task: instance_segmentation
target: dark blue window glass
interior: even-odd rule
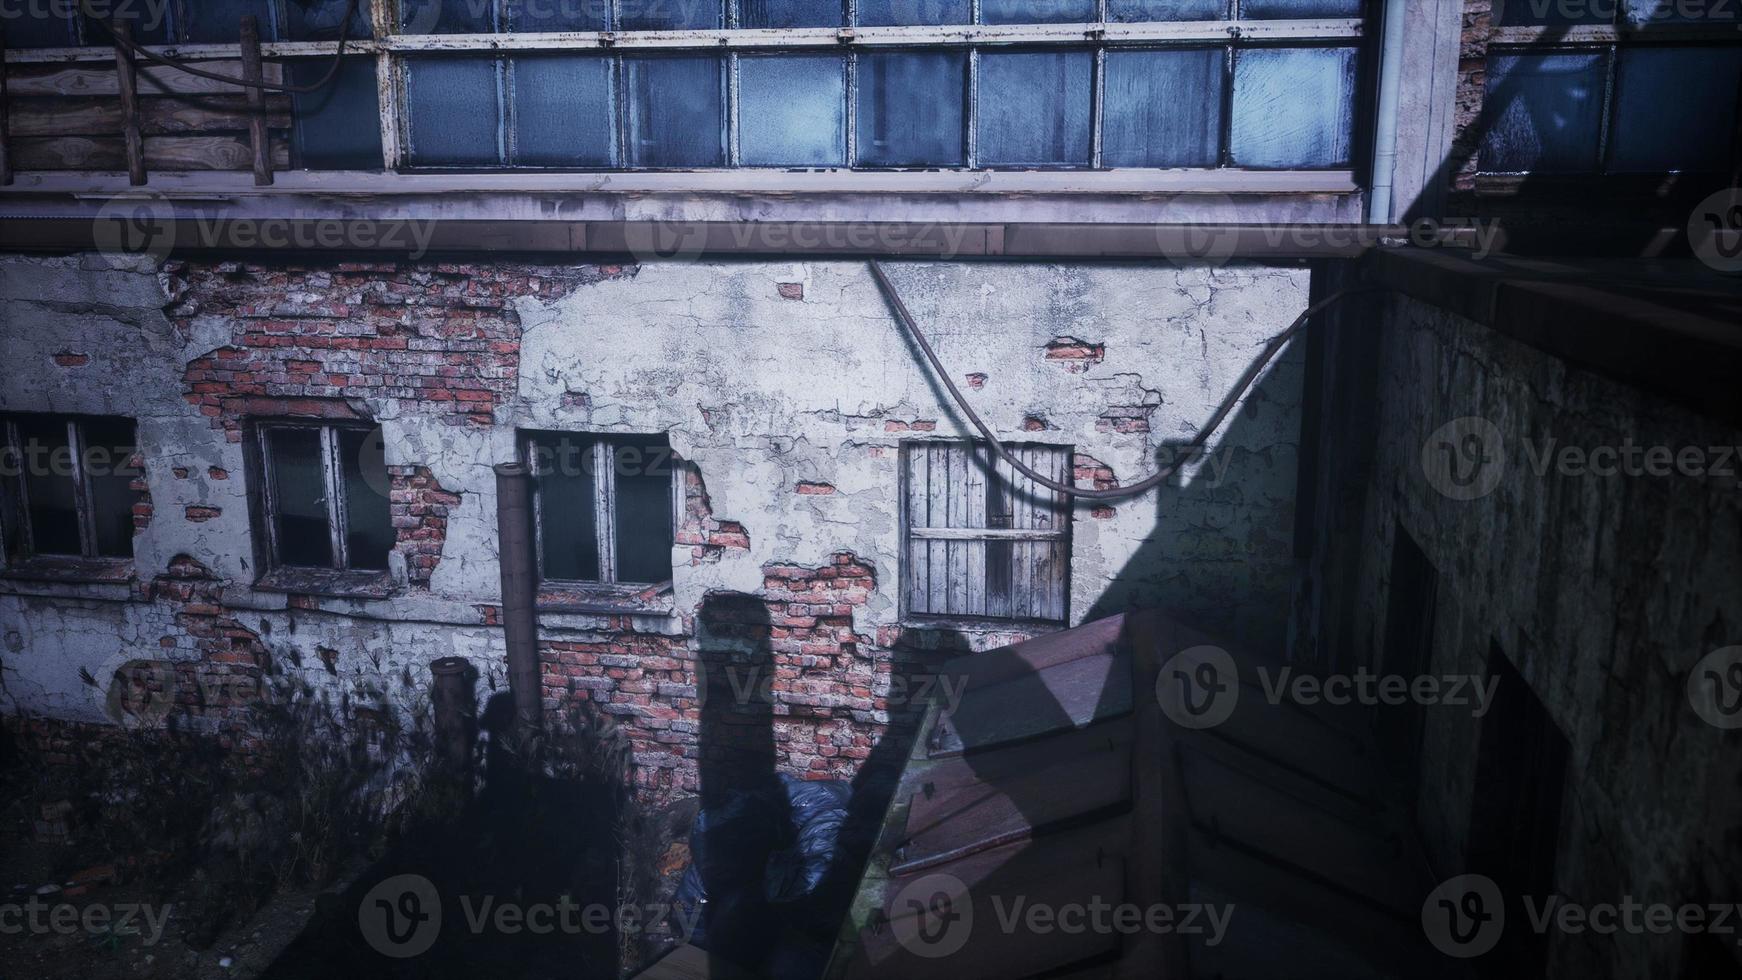
[[[514,163],[526,166],[605,167],[615,164],[611,60],[601,55],[552,55],[519,56],[513,60]]]
[[[1480,168],[1489,172],[1591,172],[1596,170],[1607,54],[1559,54],[1491,55],[1488,61],[1486,109],[1494,117],[1480,148]]]
[[[406,92],[409,136],[408,159],[416,165],[485,166],[502,163],[498,86],[499,65],[494,59],[476,58],[429,57],[406,60]]]
[[[857,162],[867,166],[959,166],[965,163],[964,128],[967,55],[958,51],[861,53],[858,58],[857,107]]]
[[[724,107],[721,58],[713,56],[679,56],[671,57],[625,57],[624,62],[628,90],[628,165],[639,167],[711,167],[725,164]]]
[[[1333,168],[1350,164],[1357,52],[1351,48],[1321,49],[1293,48],[1289,49],[1243,49],[1236,51],[1230,141],[1230,152],[1234,165],[1258,168]]]
[[[989,166],[1087,165],[1090,161],[1090,127],[1093,54],[1088,50],[1004,51],[986,51],[980,55],[978,93],[978,163]]]
[[[839,54],[750,56],[739,58],[739,144],[742,163],[753,166],[840,166],[845,164],[846,120],[845,59]]]
[[[1113,50],[1106,54],[1102,146],[1102,163],[1109,167],[1203,167],[1217,165],[1221,145],[1225,52],[1221,49],[1167,49],[1147,50]]]

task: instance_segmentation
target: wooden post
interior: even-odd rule
[[[138,105],[137,82],[135,67],[131,54],[123,43],[131,39],[130,27],[123,20],[117,19],[111,27],[117,39],[116,54],[117,82],[123,117],[123,132],[130,185],[138,186],[146,184],[146,176]]]
[[[249,127],[253,161],[254,183],[258,186],[271,185],[274,181],[266,114],[265,90],[255,86],[264,81],[258,22],[255,15],[245,15],[240,20],[240,44],[243,79],[256,85],[247,87],[246,94],[249,111]]]
[[[7,114],[6,66],[5,57],[7,46],[4,26],[0,24],[0,186],[12,184],[14,179],[9,150],[9,122]]]

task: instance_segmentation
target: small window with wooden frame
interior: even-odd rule
[[[1017,622],[1057,624],[1067,621],[1070,541],[1070,501],[1019,473],[982,442],[912,441],[902,443],[905,617],[931,626],[956,620],[968,625]],[[1058,482],[1069,484],[1072,449],[1066,446],[1025,444],[1007,447],[1024,464]]]
[[[559,586],[578,586],[588,593],[640,592],[669,585],[672,576],[671,553],[676,523],[677,467],[665,435],[612,435],[554,432],[523,432],[522,451],[534,477],[534,524],[539,580]]]
[[[132,419],[108,417],[76,417],[22,414],[0,417],[0,529],[4,532],[6,556],[15,564],[39,564],[38,559],[67,566],[83,564],[129,565],[132,558],[136,511],[143,485],[143,472],[134,465],[137,449]]]
[[[388,556],[396,540],[390,513],[390,486],[385,464],[381,430],[376,427],[285,420],[256,422],[253,427],[259,479],[258,513],[266,547],[268,573],[277,575],[318,572],[355,573],[362,579],[380,579],[388,569]]]

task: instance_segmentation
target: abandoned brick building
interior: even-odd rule
[[[1742,736],[1730,725],[1742,630],[1742,338],[1737,337],[1742,10],[1670,0],[1104,0],[659,4],[397,0],[167,0],[121,28],[55,3],[7,21],[0,126],[0,410],[8,452],[0,515],[0,706],[18,750],[53,759],[124,730],[175,723],[245,755],[268,664],[317,687],[361,686],[383,702],[425,697],[434,662],[462,657],[480,672],[479,696],[511,688],[498,487],[530,487],[537,700],[550,726],[610,723],[629,744],[626,777],[647,807],[695,795],[703,759],[698,650],[751,635],[767,644],[777,766],[791,774],[851,781],[926,690],[909,673],[1136,609],[1162,609],[1236,649],[1312,672],[1499,677],[1509,698],[1489,716],[1423,708],[1380,732],[1408,767],[1408,819],[1435,882],[1504,855],[1522,883],[1583,901],[1742,901]],[[1602,935],[1559,931],[1517,955],[1541,976],[1734,976],[1738,946],[1713,932]],[[893,311],[871,261],[877,258],[965,399],[1023,464],[1066,485],[1112,490],[1177,464],[1163,485],[1116,501],[1067,499],[994,458]],[[1240,390],[1267,342],[1324,299],[1332,301]],[[709,623],[704,607],[717,595],[754,597],[754,612]],[[1240,397],[1200,448],[1191,442],[1232,391]],[[1702,713],[1698,664],[1720,685]],[[289,88],[244,88],[182,67]]]

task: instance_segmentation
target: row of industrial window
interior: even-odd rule
[[[1067,614],[1070,512],[1064,496],[1042,488],[993,455],[984,443],[919,441],[902,444],[903,598],[910,616],[1063,622]],[[665,436],[524,432],[520,448],[534,475],[534,525],[539,578],[551,583],[664,583],[671,579],[671,553],[683,492],[681,472]],[[263,420],[251,425],[250,468],[258,493],[254,508],[269,570],[384,573],[397,536],[380,430],[366,426]],[[5,416],[0,449],[0,527],[9,559],[130,559],[138,492],[134,424],[125,418]],[[1058,482],[1070,482],[1070,448],[1021,444],[1012,450],[1024,464]]]
[[[1357,61],[1355,48],[1239,48],[1219,47],[1142,49],[1040,48],[944,49],[841,53],[642,55],[541,54],[494,58],[412,57],[405,64],[409,164],[445,167],[693,168],[730,166],[825,167],[1170,167],[1328,168],[1349,166]]]
[[[1490,49],[1487,62],[1486,111],[1488,123],[1480,150],[1480,170],[1491,173],[1593,174],[1598,173],[1727,172],[1737,160],[1738,92],[1742,85],[1742,47],[1629,43],[1571,46],[1553,51]]]
[[[1103,0],[1060,0],[401,0],[395,32],[403,35],[700,29],[1051,23],[1122,23],[1243,19],[1355,18],[1361,16],[1362,0]],[[98,20],[126,22],[136,42],[150,44],[237,43],[240,17],[256,16],[263,41],[335,40],[349,0],[32,0],[13,6],[6,20],[8,46],[31,48],[111,44],[110,34]],[[355,40],[372,36],[369,0],[359,0],[346,33]]]

